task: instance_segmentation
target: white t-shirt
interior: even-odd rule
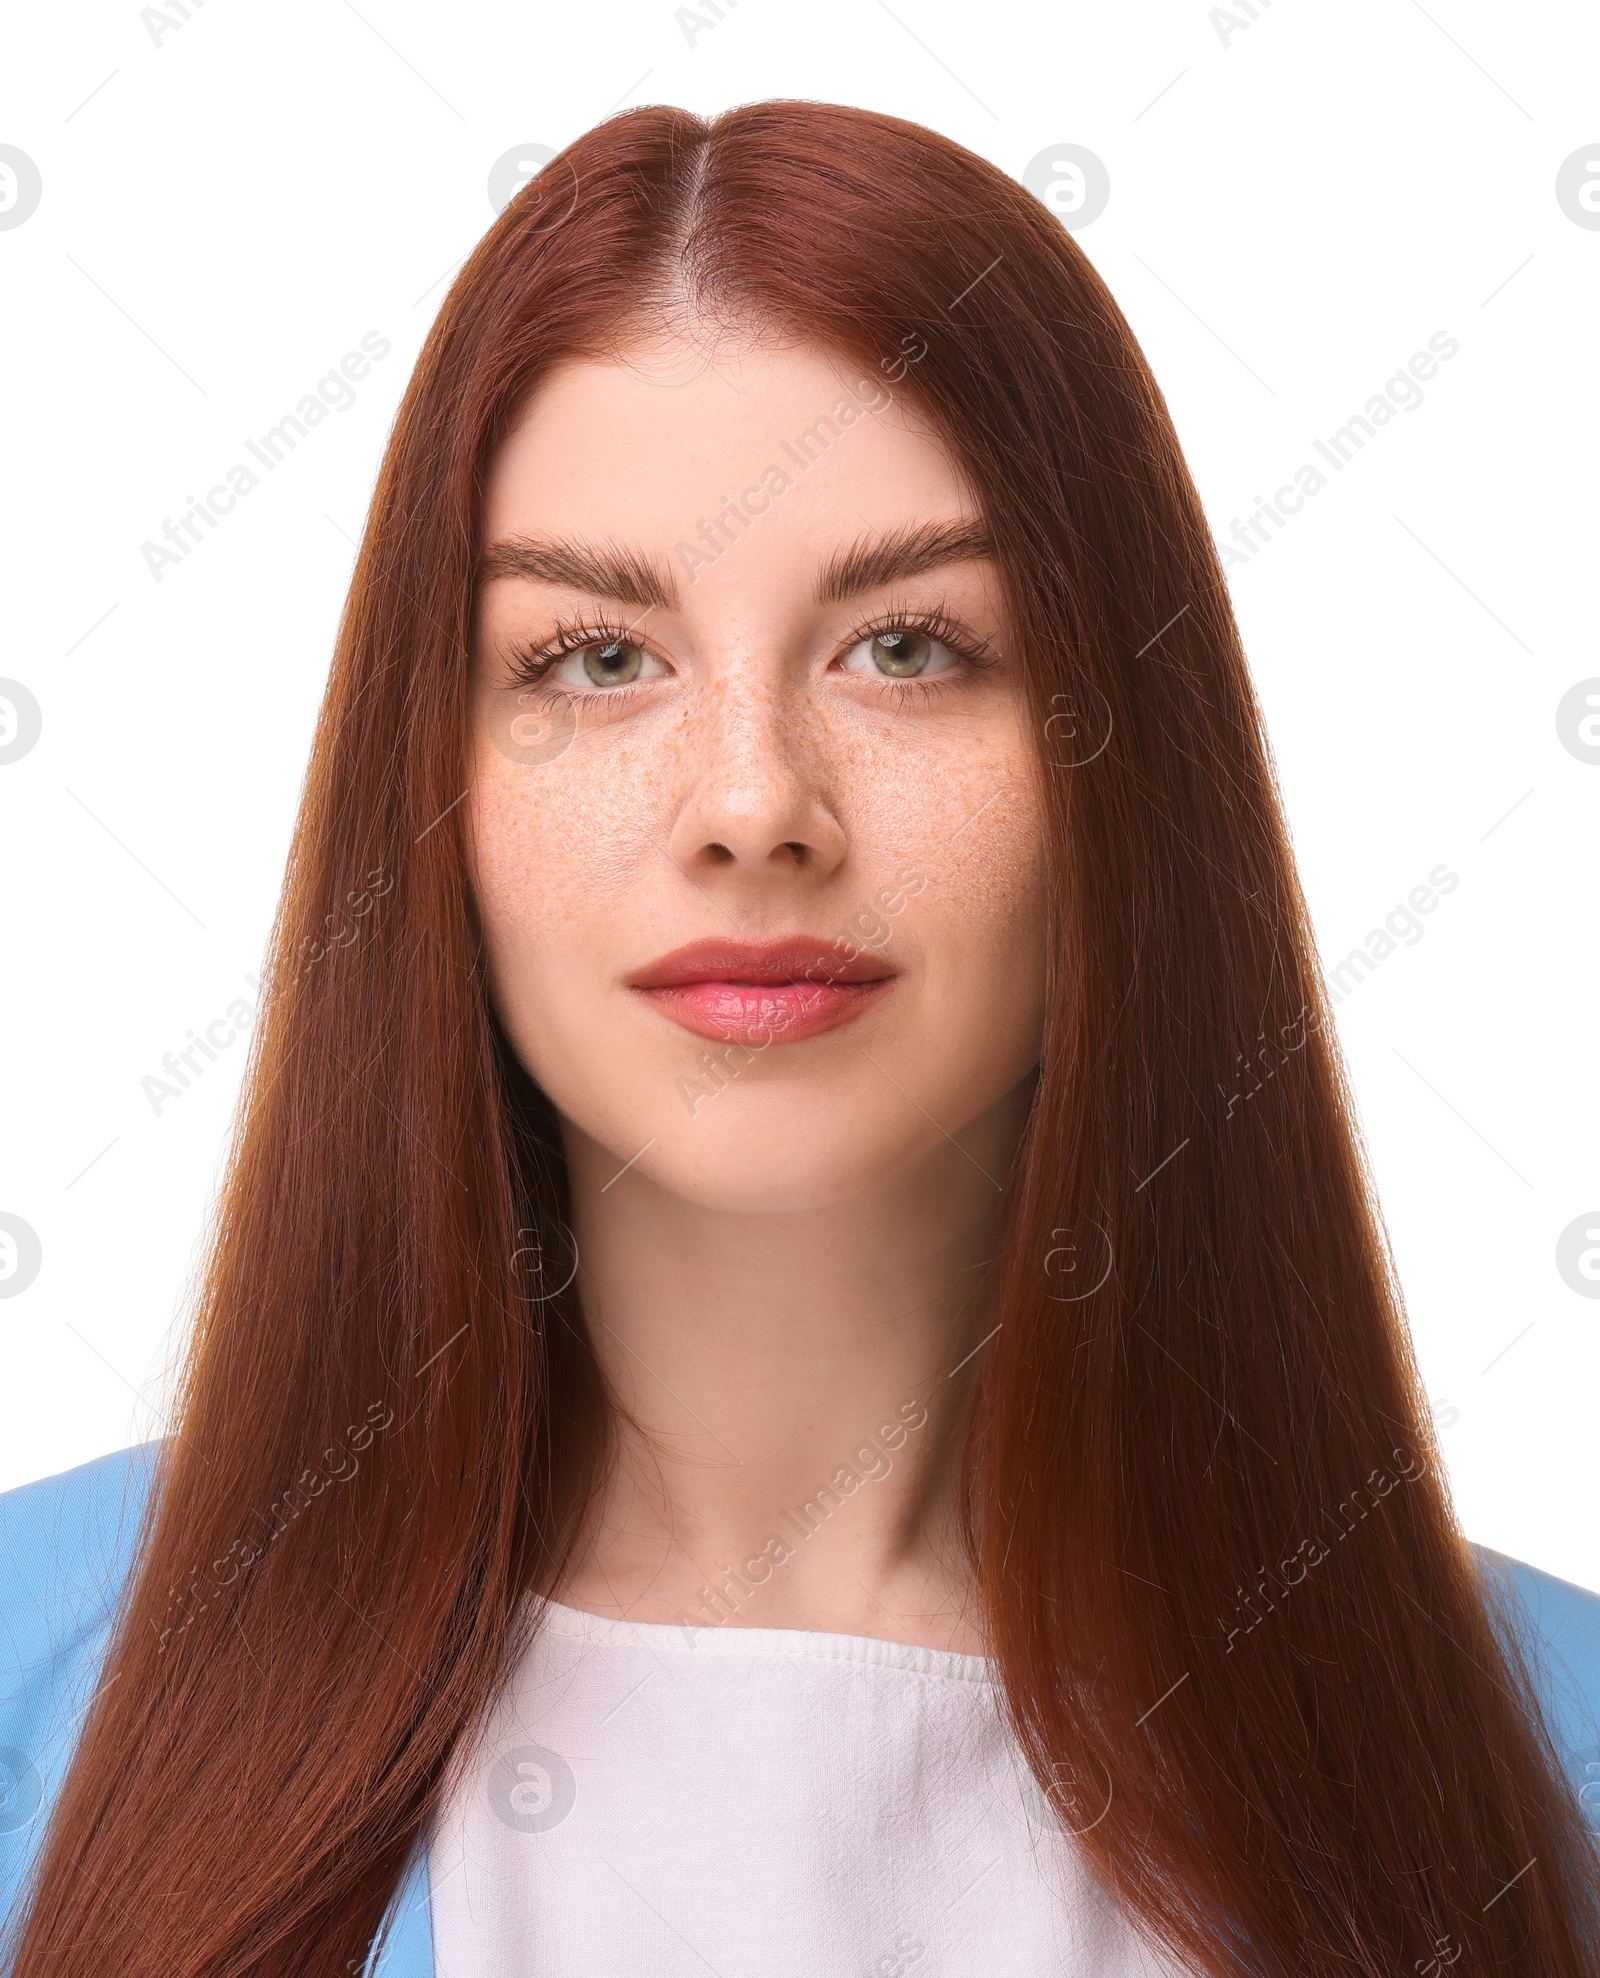
[[[1175,1969],[1144,1948],[1094,1881],[1002,1722],[988,1660],[859,1637],[791,1630],[627,1623],[545,1602],[542,1622],[480,1736],[463,1744],[427,1838],[436,1978],[956,1978],[1165,1978]]]

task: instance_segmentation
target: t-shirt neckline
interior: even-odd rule
[[[727,1657],[796,1659],[852,1663],[974,1684],[993,1685],[996,1670],[990,1658],[872,1637],[792,1628],[754,1628],[725,1621],[648,1623],[596,1615],[558,1602],[529,1595],[527,1599],[538,1607],[543,1631],[601,1646],[641,1647],[656,1653],[679,1653]]]

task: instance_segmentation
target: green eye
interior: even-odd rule
[[[879,673],[887,673],[897,680],[908,680],[928,671],[928,662],[933,656],[933,640],[921,631],[881,631],[870,638],[872,663]]]
[[[960,667],[958,654],[929,631],[907,626],[888,626],[860,637],[843,659],[843,671],[860,676],[899,680],[936,677]]]
[[[880,680],[929,680],[942,673],[953,673],[961,663],[959,655],[929,631],[918,631],[909,625],[885,625],[883,630],[861,634],[844,657],[843,671]]]
[[[615,686],[631,683],[639,677],[644,657],[643,648],[625,641],[611,641],[583,648],[582,656],[584,671],[589,681],[598,686]]]
[[[870,658],[877,669],[888,676],[900,678],[915,677],[927,669],[935,651],[935,642],[925,634],[909,630],[885,630],[874,635],[868,643]]]

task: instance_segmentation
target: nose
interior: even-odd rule
[[[811,884],[821,883],[837,869],[847,853],[846,834],[828,797],[819,741],[793,699],[769,679],[738,675],[721,678],[693,714],[690,781],[670,835],[668,850],[680,869],[702,883],[715,873],[761,880],[803,874]]]

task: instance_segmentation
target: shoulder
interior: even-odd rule
[[[1509,1634],[1527,1662],[1550,1736],[1593,1824],[1600,1826],[1600,1595],[1484,1547],[1475,1547],[1492,1614],[1503,1633]]]
[[[8,1909],[69,1760],[79,1723],[92,1698],[119,1597],[129,1571],[161,1444],[148,1442],[0,1495],[0,1915]]]
[[[12,1694],[18,1675],[35,1676],[51,1663],[70,1657],[109,1621],[130,1565],[160,1445],[152,1442],[104,1456],[66,1472],[0,1494],[0,1679]]]
[[[0,1494],[0,1928],[12,1909],[71,1759],[78,1731],[98,1684],[120,1596],[129,1577],[162,1444],[153,1441],[91,1461],[70,1471]],[[419,1841],[395,1892],[368,1968],[383,1978],[430,1978],[433,1969],[425,1850]]]

